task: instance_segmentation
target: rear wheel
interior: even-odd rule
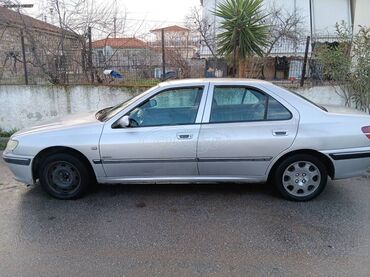
[[[75,199],[81,197],[86,192],[89,182],[89,172],[86,166],[77,158],[71,155],[58,153],[47,157],[43,160],[40,166],[39,173],[40,183],[44,190],[54,197],[60,199]]]
[[[274,176],[274,184],[283,197],[289,200],[302,201],[311,200],[320,194],[324,189],[326,185],[328,176],[325,165],[317,158],[313,156],[304,154],[299,154],[288,158],[281,163],[276,169]]]

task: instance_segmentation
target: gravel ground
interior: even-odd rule
[[[240,185],[234,184],[212,185],[132,185],[100,186],[84,198],[76,201],[63,201],[52,199],[38,187],[27,187],[12,180],[12,175],[0,161],[0,276],[248,276],[349,276],[370,276],[370,178],[364,177],[330,182],[322,195],[313,201],[302,203],[296,203],[283,200],[266,185]]]

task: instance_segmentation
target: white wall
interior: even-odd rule
[[[348,26],[352,26],[351,19],[351,13],[350,0],[312,0],[313,20],[313,34],[318,36],[333,35],[336,33],[335,24],[344,21]]]
[[[20,129],[29,126],[34,125],[66,115],[76,113],[90,111],[95,111],[101,108],[110,106],[124,101],[132,97],[145,89],[133,89],[116,87],[94,86],[71,86],[67,87],[46,85],[42,86],[6,85],[0,86],[0,128],[7,130],[14,128]],[[297,91],[313,101],[324,105],[339,106],[345,105],[343,99],[336,94],[332,87],[316,87],[308,89],[298,89]]]
[[[359,29],[359,25],[363,26],[370,27],[370,1],[368,0],[353,0],[354,18],[354,33],[357,33]]]
[[[344,98],[340,96],[336,93],[334,88],[331,86],[316,86],[318,87],[306,88],[302,88],[292,89],[307,98],[318,104],[320,104],[326,106],[345,106],[345,102]]]
[[[44,85],[35,86],[13,85],[0,85],[0,128],[7,130],[14,128],[19,129],[57,118],[66,115],[80,112],[93,111],[119,103],[131,98],[144,89],[132,89],[115,87],[95,86],[71,86],[67,87],[61,86]]]

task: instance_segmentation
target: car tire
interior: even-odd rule
[[[67,200],[80,198],[87,190],[89,184],[90,178],[89,170],[83,162],[73,155],[58,153],[46,157],[41,163],[39,169],[39,178],[42,188],[49,194],[55,198]]]
[[[274,173],[273,178],[274,185],[282,196],[286,199],[294,201],[308,201],[318,196],[324,189],[327,183],[328,176],[326,167],[319,159],[311,155],[303,154],[299,154],[287,158],[278,165]]]

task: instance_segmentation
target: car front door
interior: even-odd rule
[[[294,109],[288,109],[273,97],[254,87],[240,86],[215,86],[211,85],[202,125],[199,136],[197,157],[200,176],[215,176],[259,179],[266,174],[267,169],[272,159],[289,147],[293,142],[297,132],[299,115]]]
[[[198,176],[196,157],[196,151],[201,119],[204,107],[208,85],[203,84],[198,86],[179,87],[164,89],[144,100],[126,114],[130,119],[130,126],[125,128],[119,128],[106,124],[100,141],[101,161],[108,178],[116,179],[155,178],[178,178],[193,176]]]

